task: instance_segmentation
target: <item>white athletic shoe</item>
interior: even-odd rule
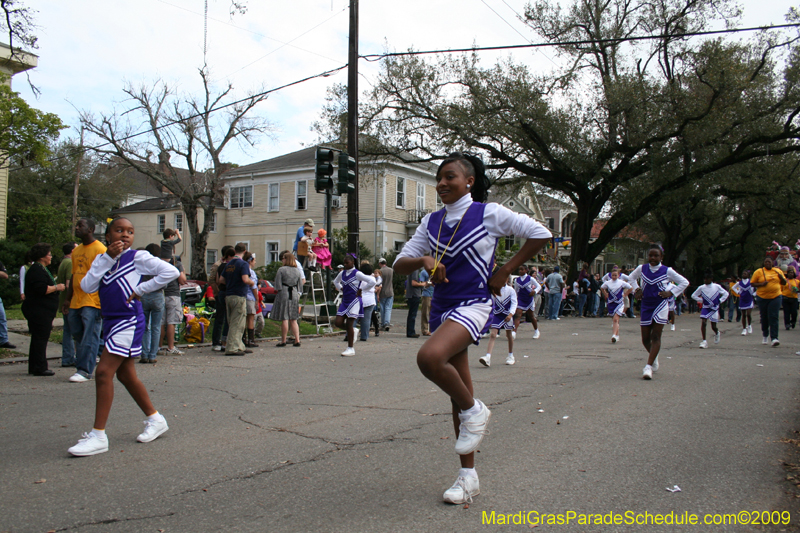
[[[771,344],[774,347],[776,347],[780,345],[780,343],[778,339],[772,339]]]
[[[82,383],[90,380],[90,378],[88,378],[77,372],[74,375],[69,378],[69,381],[75,383]]]
[[[463,504],[468,502],[472,502],[472,497],[480,494],[479,481],[477,477],[459,475],[455,483],[443,494],[443,500],[448,503],[457,504]]]
[[[513,354],[509,354],[505,362],[506,365],[511,365],[515,364],[515,359]]]
[[[675,324],[670,324],[670,329],[671,331],[675,331]]]
[[[475,398],[475,402],[481,406],[481,410],[477,414],[470,416],[465,416],[463,412],[458,414],[461,421],[459,429],[459,436],[456,442],[455,449],[456,453],[460,455],[466,455],[476,450],[479,446],[484,436],[488,433],[487,427],[491,413],[487,407],[479,400]]]
[[[643,374],[643,379],[647,380],[651,380],[653,376],[653,371],[651,365],[647,365],[644,367]]]
[[[482,364],[487,367],[490,367],[491,359],[491,354],[486,354],[486,355],[480,358],[479,361]]]
[[[107,452],[109,448],[109,442],[107,437],[99,437],[90,431],[89,433],[83,433],[83,438],[81,438],[75,446],[69,448],[68,452],[76,456],[89,456],[101,453]]]
[[[540,332],[537,328],[534,332],[532,339],[538,339],[540,336]]]
[[[702,340],[700,344],[699,343],[699,348],[703,349],[707,348],[708,345],[706,340]]]
[[[657,356],[652,366],[652,370],[654,373],[658,371],[659,367],[658,356]]]
[[[721,332],[719,330],[715,335],[714,342],[715,344],[719,344],[721,336]]]
[[[516,338],[516,331],[512,331],[512,340],[515,340]]]
[[[159,419],[152,421],[148,419],[144,421],[145,426],[145,430],[137,437],[137,441],[144,443],[150,442],[154,440],[169,429],[166,419],[161,415],[159,413]]]
[[[769,337],[763,337],[762,340],[762,345],[766,345],[769,344]]]
[[[748,335],[747,334],[747,328],[744,328],[742,331],[741,335],[744,336]]]
[[[345,357],[354,356],[355,354],[354,348],[353,347],[349,347],[346,349],[340,354]]]
[[[748,334],[752,334],[752,325],[748,325],[747,328],[747,330]]]

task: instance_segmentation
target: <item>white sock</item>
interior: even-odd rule
[[[95,429],[93,428],[91,432],[93,434],[97,437],[103,439],[107,438],[106,437],[106,433],[104,429]]]
[[[508,357],[513,357],[513,355],[514,357],[513,352],[509,352]]]
[[[154,414],[148,417],[148,421],[155,422],[163,420],[164,418],[161,414],[156,411]]]
[[[489,354],[488,352],[485,356],[485,358],[490,358],[491,356],[490,352]]]
[[[538,332],[539,332],[538,328],[537,328],[533,331]]]
[[[475,469],[473,468],[461,468],[459,471],[459,476],[466,477],[471,477],[478,478],[477,473]]]
[[[481,411],[481,404],[479,400],[475,399],[474,401],[474,405],[470,408],[466,410],[463,410],[460,412],[466,416],[470,417],[477,414]]]

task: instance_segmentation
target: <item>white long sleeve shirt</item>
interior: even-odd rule
[[[676,296],[680,295],[689,285],[689,281],[670,267],[667,268],[667,279],[674,284],[675,288],[666,288]],[[641,277],[642,268],[645,267],[650,268],[650,271],[654,273],[662,267],[660,262],[655,268],[648,263],[647,264],[638,266],[628,277],[628,281],[634,288],[638,287],[638,281]]]
[[[134,271],[140,275],[150,275],[155,277],[138,285],[132,289],[138,296],[161,289],[181,274],[177,268],[147,252],[138,252],[133,259]],[[89,271],[80,283],[81,289],[88,294],[96,292],[104,275],[109,271],[124,254],[137,251],[129,249],[112,259],[107,253],[97,256],[93,262]]]

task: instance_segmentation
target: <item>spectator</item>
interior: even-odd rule
[[[75,235],[82,243],[72,252],[73,274],[67,288],[67,294],[62,307],[62,311],[70,322],[69,327],[75,343],[76,351],[76,373],[68,379],[72,382],[77,383],[89,381],[92,377],[96,365],[98,350],[100,346],[101,320],[99,295],[95,292],[88,294],[81,288],[80,283],[89,271],[96,257],[106,252],[106,246],[94,238],[95,224],[93,220],[83,217],[76,224]]]
[[[157,361],[157,355],[159,348],[159,340],[161,336],[162,326],[165,309],[165,298],[163,289],[159,289],[154,291],[143,294],[141,300],[144,315],[145,325],[145,330],[142,342],[142,354],[138,363],[147,364],[155,364]],[[152,243],[145,248],[153,257],[161,258],[161,249],[159,245]],[[143,275],[142,282],[153,279],[153,276]]]
[[[225,245],[221,250],[222,256],[221,260],[212,267],[213,286],[216,286],[216,302],[214,322],[212,333],[212,350],[217,351],[222,351],[228,331],[227,317],[226,312],[226,297],[227,293],[225,285],[224,270],[227,264],[235,255],[235,250],[231,245]]]
[[[255,340],[255,322],[257,302],[258,284],[258,278],[254,269],[256,262],[256,256],[250,252],[246,252],[243,257],[243,260],[248,263],[249,273],[250,277],[255,283],[250,290],[246,291],[246,331],[243,340],[246,348],[254,348],[258,346]]]
[[[293,245],[293,252],[297,257],[298,251],[298,245],[303,238],[305,234],[305,228],[309,228],[313,231],[314,224],[313,220],[309,218],[305,220],[304,224],[298,229]]]
[[[59,292],[59,309],[62,310],[63,324],[62,345],[62,356],[61,367],[73,367],[76,365],[75,354],[75,344],[72,337],[67,314],[63,314],[63,309],[66,296],[66,291]],[[73,242],[62,245],[62,251],[64,256],[58,268],[56,279],[56,284],[62,284],[67,287],[72,277],[72,253],[77,245]],[[4,337],[7,342],[7,336],[2,334],[5,332],[5,316],[3,313],[3,321],[2,330],[0,330],[0,342]],[[0,344],[0,348],[6,347]]]
[[[0,297],[0,348],[11,349],[15,349],[17,346],[9,342],[7,327],[7,320],[2,300]],[[0,279],[8,279],[6,268],[2,262],[0,262]],[[74,360],[72,365],[74,367]],[[73,354],[73,360],[74,358],[74,352]]]
[[[380,335],[381,325],[380,300],[380,293],[382,289],[383,280],[382,280],[380,268],[374,269],[373,275],[376,279],[376,284],[373,290],[376,297],[376,305],[372,314],[372,324],[375,329],[375,335],[376,337]]]
[[[382,288],[379,294],[381,320],[383,321],[383,327],[385,331],[389,331],[391,324],[391,316],[394,297],[393,282],[393,276],[394,272],[392,268],[387,265],[386,259],[381,257],[379,260],[379,268],[382,280]],[[342,268],[340,264],[340,269]]]
[[[430,336],[430,316],[431,304],[434,290],[434,286],[430,281],[430,276],[426,270],[422,269],[420,272],[420,282],[423,283],[421,302],[421,327],[423,336]]]
[[[407,330],[406,335],[411,338],[417,338],[420,336],[415,330],[417,313],[421,299],[422,293],[422,289],[425,284],[420,281],[420,269],[411,272],[406,281],[406,302],[408,306]]]
[[[295,257],[287,251],[281,254],[281,260],[283,264],[276,273],[274,286],[277,292],[270,315],[272,319],[281,321],[281,341],[275,346],[280,347],[286,346],[289,328],[294,336],[293,346],[301,346],[298,321],[299,317],[299,298],[302,291],[302,280]]]
[[[164,287],[164,324],[163,331],[166,338],[166,348],[162,345],[159,350],[171,355],[182,355],[185,353],[174,346],[176,326],[182,324],[184,317],[180,294],[180,285],[186,283],[186,276],[182,264],[177,256],[174,256],[168,260],[163,258],[164,254],[162,249],[161,253],[162,259],[178,269],[180,274],[178,278],[171,281]]]
[[[52,328],[52,324],[58,310],[58,292],[65,290],[65,284],[56,284],[54,278],[47,268],[52,260],[51,246],[46,243],[38,243],[32,247],[29,253],[29,259],[33,261],[26,276],[25,287],[26,298],[22,306],[22,311],[28,322],[28,326],[31,334],[28,369],[29,374],[37,376],[53,376],[54,372],[48,369],[46,351],[47,345]]]
[[[182,241],[181,240],[180,234],[177,229],[175,230],[168,228],[162,233],[164,239],[160,242],[161,258],[167,260],[171,260],[175,255],[175,246]]]
[[[376,280],[376,284],[368,286],[363,283],[361,284],[363,313],[363,317],[361,318],[360,341],[368,341],[369,333],[373,312],[376,306],[376,296],[377,278],[374,277],[374,271],[372,265],[366,260],[360,267],[360,271],[364,274],[372,277]]]
[[[234,249],[236,256],[227,263],[224,273],[226,289],[226,309],[229,326],[229,332],[225,355],[230,356],[242,356],[253,351],[246,348],[242,342],[242,337],[246,324],[246,293],[256,284],[249,276],[250,269],[248,264],[241,259],[246,251],[246,245],[242,243],[237,243]]]
[[[331,270],[331,265],[332,257],[328,241],[326,238],[327,231],[323,229],[318,229],[318,236],[313,241],[312,248],[316,255],[321,270],[327,269]]]
[[[546,279],[546,285],[549,291],[548,301],[549,309],[549,313],[548,320],[557,320],[562,298],[562,292],[565,287],[563,277],[559,274],[560,268],[559,266],[555,266],[553,272]]]

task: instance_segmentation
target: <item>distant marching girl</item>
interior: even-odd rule
[[[640,265],[628,276],[632,283],[640,280],[641,288],[637,290],[637,297],[641,302],[641,316],[640,321],[642,342],[648,353],[648,359],[643,371],[643,379],[650,380],[659,367],[657,359],[661,344],[661,336],[664,326],[668,320],[669,305],[667,299],[671,296],[676,296],[682,293],[689,285],[688,280],[669,267],[662,265],[663,251],[659,244],[651,245],[648,254],[648,264]],[[675,287],[671,290],[666,290],[669,282],[675,283]]]
[[[496,337],[501,329],[506,331],[509,349],[505,364],[512,365],[516,362],[513,354],[514,332],[514,317],[517,306],[517,297],[516,293],[510,284],[512,279],[509,277],[507,284],[502,287],[499,296],[492,295],[493,305],[493,309],[489,321],[489,326],[491,333],[487,346],[487,352],[485,356],[480,358],[479,362],[485,366],[489,367],[491,362],[491,356]]]
[[[423,267],[430,273],[430,281],[435,284],[430,320],[432,335],[419,350],[416,360],[421,372],[450,396],[457,439],[455,448],[460,457],[461,467],[456,482],[443,494],[444,501],[457,504],[469,501],[480,492],[478,477],[474,467],[474,454],[487,430],[490,412],[483,402],[474,398],[468,359],[468,345],[478,343],[492,309],[490,294],[499,295],[508,278],[519,266],[536,254],[551,238],[551,233],[532,219],[494,203],[485,204],[489,184],[482,161],[473,155],[454,153],[442,162],[437,171],[437,192],[445,207],[424,217],[411,240],[406,243],[394,264],[395,272],[404,276]],[[489,279],[498,238],[513,235],[527,239],[521,249]]]
[[[516,292],[517,306],[514,316],[514,333],[513,337],[515,338],[523,313],[527,321],[531,323],[534,330],[533,339],[538,339],[540,336],[535,310],[535,295],[542,291],[542,287],[537,280],[528,274],[528,267],[524,264],[519,267],[519,275],[514,281],[514,288]]]
[[[355,336],[354,322],[363,317],[363,302],[361,296],[361,286],[362,282],[365,288],[373,288],[377,281],[373,276],[364,274],[355,268],[355,254],[347,254],[343,262],[344,268],[336,277],[334,281],[335,287],[342,292],[342,301],[338,309],[335,321],[336,327],[341,328],[346,326],[348,347],[341,355],[347,357],[356,355],[353,347]]]
[[[630,277],[630,275],[624,273],[620,267],[616,265],[614,265],[611,270],[602,277],[602,283],[604,283],[611,280],[611,273],[615,270],[617,270],[619,279],[630,284],[632,288],[631,294],[638,289],[638,285]],[[627,316],[635,318],[631,309],[629,309],[629,305],[633,305],[632,304],[628,295],[623,300],[623,312],[621,316]]]
[[[700,315],[702,320],[701,327],[702,340],[699,346],[702,349],[707,348],[706,332],[707,328],[707,322],[710,321],[712,329],[715,334],[714,344],[719,344],[721,334],[717,327],[717,323],[720,318],[720,307],[723,302],[727,300],[729,293],[723,287],[718,284],[713,282],[713,271],[707,269],[704,276],[704,285],[700,286],[692,295],[692,299],[698,302],[702,302],[702,307]]]
[[[675,331],[676,302],[677,298],[675,295],[668,297],[669,314],[668,312],[668,322],[670,325],[670,330]],[[670,282],[667,286],[666,290],[671,292],[675,287],[674,283]]]
[[[624,315],[625,311],[625,300],[633,288],[631,284],[620,279],[619,269],[616,267],[609,273],[610,279],[601,284],[601,290],[607,302],[608,314],[613,317],[612,328],[612,343],[616,343],[619,339],[619,325],[620,317]]]
[[[741,335],[744,336],[748,334],[752,334],[752,319],[751,314],[754,307],[754,302],[755,288],[752,287],[750,277],[751,273],[748,269],[741,273],[741,279],[732,287],[732,291],[739,297],[739,308],[741,312],[743,329]]]
[[[77,444],[69,449],[70,453],[77,456],[90,456],[108,451],[109,443],[105,430],[114,395],[114,375],[123,384],[147,418],[144,431],[136,438],[140,442],[150,442],[169,429],[166,420],[154,407],[146,389],[136,374],[134,359],[142,355],[142,340],[146,327],[142,305],[139,299],[142,295],[160,289],[179,277],[179,272],[175,267],[145,251],[137,251],[130,248],[134,238],[134,227],[127,218],[117,218],[110,223],[106,231],[107,250],[105,254],[96,257],[89,271],[81,282],[81,288],[87,293],[99,292],[105,345],[96,369],[96,412],[92,431],[84,434]],[[142,283],[142,276],[155,276],[149,280]]]

